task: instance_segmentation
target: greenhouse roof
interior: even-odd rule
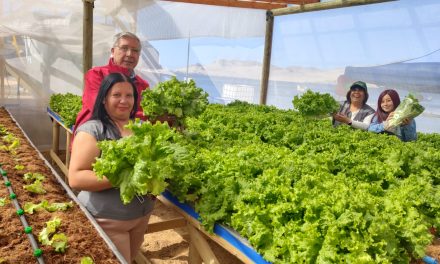
[[[199,4],[214,5],[220,6],[237,7],[246,8],[263,9],[270,10],[268,9],[282,8],[286,7],[292,4],[297,5],[313,3],[317,3],[321,1],[317,0],[265,0],[267,1],[261,0],[256,0],[258,1],[252,0],[168,0],[175,2],[182,2]]]

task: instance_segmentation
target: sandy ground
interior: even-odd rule
[[[188,263],[189,243],[189,236],[186,228],[178,228],[152,233],[145,234],[145,240],[141,249],[145,257],[153,263]],[[156,206],[150,219],[150,223],[160,222],[164,220],[175,218],[180,216],[177,212],[169,208],[168,208],[159,201],[157,201]]]
[[[145,234],[145,240],[141,249],[145,257],[153,264],[180,264],[189,263],[189,257],[188,259],[190,237],[187,228],[184,227],[152,233]],[[157,201],[156,206],[150,219],[150,223],[153,223],[176,218],[181,216],[178,212]],[[235,264],[244,263],[216,243],[205,236],[207,241],[220,263]]]

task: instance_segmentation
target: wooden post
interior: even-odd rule
[[[53,134],[52,143],[52,151],[56,154],[58,155],[59,153],[59,141],[60,125],[54,120],[53,119],[52,130],[52,136]]]
[[[184,217],[187,221],[189,226],[194,228],[196,232],[203,233],[207,237],[213,241],[243,262],[247,264],[254,263],[250,258],[239,250],[236,249],[234,245],[227,241],[223,238],[216,235],[211,234],[204,230],[200,222],[190,215],[185,211],[163,196],[161,195],[156,198],[165,205],[174,209]],[[197,255],[199,250],[196,243],[192,245],[195,252],[191,253],[191,244],[190,247],[190,255],[193,254]],[[191,241],[197,241],[192,239],[191,232],[190,237]],[[197,256],[194,256],[194,261],[197,261]],[[190,264],[194,262],[189,261]],[[188,232],[191,228],[189,227]],[[209,249],[208,251],[213,251]],[[209,263],[208,261],[204,263]]]
[[[198,252],[196,247],[192,239],[190,241],[189,247],[189,251],[188,255],[189,263],[194,264],[202,264],[203,262],[203,261],[199,253]]]
[[[190,259],[190,263],[199,263],[200,259],[196,256],[194,256],[195,250],[193,249],[197,249],[197,252],[199,256],[203,261],[203,263],[210,264],[219,264],[219,262],[215,255],[209,246],[208,242],[205,240],[203,236],[199,233],[197,229],[190,224],[187,225],[187,226],[190,236],[191,241],[190,242],[190,251],[194,252],[189,255],[195,258],[194,259]]]
[[[325,10],[338,8],[370,4],[386,2],[395,1],[397,0],[333,0],[335,1],[326,2],[314,3],[297,6],[285,7],[287,8],[272,9],[273,16],[278,16],[291,14],[307,12]]]
[[[48,113],[52,120],[52,146],[50,150],[50,155],[52,162],[58,165],[58,166],[64,174],[65,177],[62,179],[67,183],[68,181],[68,167],[70,159],[69,146],[68,142],[70,142],[71,134],[72,136],[72,131],[59,121],[59,116],[48,111]],[[61,126],[65,131],[66,135],[66,159],[64,163],[60,156],[60,151],[59,147],[60,147],[59,141],[60,137],[60,130]]]
[[[5,69],[5,61],[4,57],[0,55],[0,99],[5,99],[4,80],[6,78]]]
[[[266,25],[265,42],[263,62],[262,71],[261,85],[260,94],[260,104],[265,105],[266,103],[268,86],[270,70],[272,45],[273,30],[274,24],[274,17],[271,11],[267,11],[266,16]]]
[[[83,0],[83,13],[84,11],[83,18],[83,70],[84,76],[88,70],[92,67],[93,59],[93,16],[94,0]]]
[[[66,147],[65,162],[67,170],[68,170],[69,166],[71,153],[70,152],[70,145],[72,136],[71,132],[66,130]],[[68,181],[68,175],[64,175],[66,176],[64,177],[66,184]]]
[[[145,257],[141,251],[139,251],[134,260],[134,263],[139,264],[152,264],[152,262],[150,261]]]

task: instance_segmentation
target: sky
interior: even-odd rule
[[[275,17],[271,58],[271,65],[281,67],[294,67],[315,68],[324,70],[337,69],[343,73],[346,66],[366,67],[391,64],[398,62],[440,62],[440,0],[401,0],[391,2],[322,11],[288,15]],[[230,39],[218,38],[199,38],[159,41],[150,42],[159,52],[161,66],[170,69],[184,69],[187,64],[191,65],[196,64],[209,65],[218,60],[233,60],[254,61],[262,64],[264,47],[264,37]],[[429,113],[440,114],[440,89],[420,94]],[[438,117],[418,117],[419,130],[425,132],[440,132],[440,125]],[[377,97],[380,90],[386,88],[380,87],[375,89],[372,98]],[[407,94],[409,90],[401,90],[402,96]],[[439,72],[434,79],[438,81]]]
[[[275,18],[273,39],[272,60],[272,65],[283,67],[295,66],[323,68],[335,68],[349,66],[368,66],[385,64],[394,62],[418,59],[424,61],[440,61],[440,52],[434,52],[440,49],[440,0],[401,0],[392,2],[306,13],[281,16]],[[198,38],[158,41],[150,42],[160,52],[160,63],[170,69],[186,67],[187,63],[192,64],[209,64],[221,59],[244,60],[262,62],[264,46],[264,38],[260,37],[250,38],[229,39],[217,38]],[[188,42],[190,45],[188,62]]]

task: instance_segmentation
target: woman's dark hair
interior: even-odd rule
[[[393,103],[394,107],[393,111],[395,110],[400,103],[400,98],[397,92],[398,91],[396,91],[392,89],[388,89],[386,90],[385,90],[380,94],[378,98],[377,105],[376,115],[378,118],[378,122],[380,122],[380,123],[384,121],[388,118],[389,113],[386,112],[382,110],[381,104],[382,100],[385,95],[389,95]]]
[[[116,83],[128,82],[132,85],[133,91],[134,103],[132,111],[130,113],[130,118],[134,118],[137,110],[138,93],[136,87],[132,81],[128,77],[121,73],[111,73],[103,79],[99,88],[98,94],[96,98],[91,119],[99,120],[103,123],[105,127],[109,125],[113,126],[112,122],[104,106],[104,102],[106,97],[110,90]]]

